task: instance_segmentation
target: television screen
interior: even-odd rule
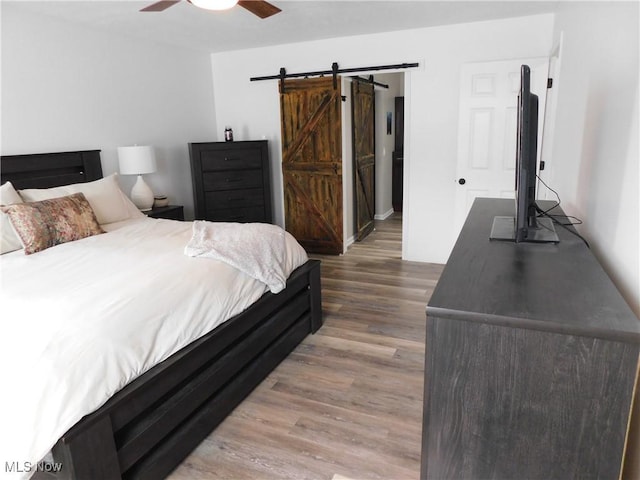
[[[536,203],[538,112],[538,96],[531,92],[530,83],[531,74],[529,66],[521,65],[521,83],[518,97],[515,184],[515,217],[495,217],[490,237],[493,240],[503,240],[519,242],[558,243],[559,239],[550,218],[539,218]]]

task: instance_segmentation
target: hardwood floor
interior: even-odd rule
[[[442,270],[442,265],[401,261],[401,216],[395,215],[384,221],[376,223],[376,230],[363,241],[353,245],[344,256],[312,256],[322,260],[322,283],[324,326],[314,335],[310,335],[278,367],[170,476],[171,480],[223,479],[419,479],[420,460],[425,322],[425,307]]]

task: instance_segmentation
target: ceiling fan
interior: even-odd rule
[[[254,14],[263,19],[272,16],[282,10],[264,0],[185,0],[200,8],[211,10],[224,10],[232,8],[237,4]],[[160,12],[180,2],[182,0],[161,0],[150,5],[140,10],[142,12]]]

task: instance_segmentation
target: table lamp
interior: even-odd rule
[[[135,146],[118,147],[118,156],[120,173],[124,175],[138,175],[137,180],[131,191],[131,201],[142,211],[146,211],[151,210],[154,200],[154,194],[150,188],[143,179],[141,175],[156,172],[156,162],[153,147],[149,146]]]

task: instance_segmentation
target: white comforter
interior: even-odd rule
[[[28,256],[15,252],[0,257],[0,340],[0,386],[0,476],[6,474],[5,461],[24,469],[28,462],[35,464],[48,452],[60,436],[85,415],[100,407],[110,396],[151,367],[255,302],[267,289],[266,285],[222,262],[208,258],[193,258],[183,254],[192,234],[192,223],[142,218],[110,226],[108,233],[65,244]],[[306,255],[292,237],[287,239],[288,267],[292,270],[306,261]]]

